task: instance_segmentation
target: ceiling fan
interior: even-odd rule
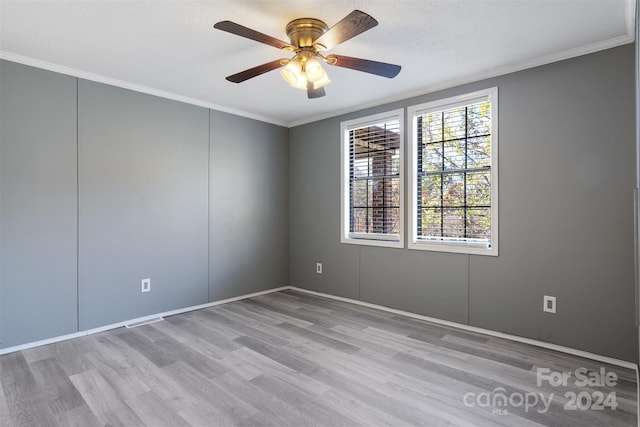
[[[355,10],[330,28],[321,20],[313,18],[301,18],[293,20],[287,24],[286,31],[291,43],[283,41],[228,20],[215,23],[214,28],[269,45],[296,54],[291,58],[282,58],[254,67],[226,77],[229,82],[239,83],[273,70],[283,67],[280,73],[284,80],[294,87],[307,90],[308,98],[318,98],[326,95],[324,87],[330,81],[320,62],[335,66],[352,69],[389,78],[395,77],[402,68],[398,65],[334,54],[324,56],[321,52],[328,50],[376,26],[378,22],[371,16],[359,10]]]

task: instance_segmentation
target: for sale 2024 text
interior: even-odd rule
[[[615,410],[618,405],[615,392],[611,391],[606,393],[597,389],[600,388],[612,388],[616,386],[619,378],[615,372],[609,372],[602,366],[599,371],[590,371],[586,368],[579,368],[574,371],[553,371],[548,368],[537,368],[537,387],[547,384],[553,387],[566,387],[571,385],[580,388],[585,388],[596,389],[592,391],[585,390],[576,392],[572,391],[565,392],[564,397],[568,400],[564,405],[564,410],[603,410],[607,409]]]

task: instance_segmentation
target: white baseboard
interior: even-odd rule
[[[223,304],[283,290],[290,289],[290,285],[267,290],[216,301],[208,303],[177,309],[136,318],[99,327],[73,333],[37,341],[0,349],[0,355],[11,353],[58,342],[89,335],[121,327],[130,327],[152,322],[157,320],[162,317],[170,316]]]
[[[160,320],[160,318],[215,306],[284,290],[293,290],[380,310],[409,317],[459,329],[506,339],[560,352],[634,370],[636,374],[637,396],[637,402],[638,414],[640,414],[640,375],[637,364],[630,362],[550,343],[463,324],[422,315],[362,301],[323,293],[300,288],[293,286],[280,287],[203,304],[154,314],[70,334],[1,349],[0,355],[2,355],[27,349],[93,334],[121,327],[133,327]],[[640,416],[638,423],[640,427]]]
[[[128,327],[153,321],[161,317],[165,317],[224,304],[257,296],[285,290],[293,290],[376,309],[459,329],[506,339],[593,360],[638,371],[638,365],[634,363],[559,345],[495,331],[409,312],[362,301],[309,290],[292,286],[284,286],[203,304],[162,312],[73,333],[10,347],[0,349],[0,355],[6,354],[31,348],[101,332],[121,327]]]
[[[484,334],[490,336],[502,338],[564,353],[634,370],[636,374],[638,415],[640,412],[640,375],[637,364],[630,362],[550,343],[463,324],[422,315],[362,301],[323,293],[300,288],[293,286],[284,286],[199,305],[187,307],[146,316],[74,333],[0,349],[0,355],[6,354],[93,334],[121,327],[133,327],[162,320],[160,318],[215,306],[284,290],[293,290],[380,310],[463,330]],[[638,423],[640,427],[640,416]]]
[[[568,354],[634,370],[638,373],[638,365],[634,363],[572,348],[527,338],[463,324],[422,315],[362,301],[318,292],[292,286],[289,289],[337,300],[384,311],[426,321],[463,330],[506,339]]]
[[[358,300],[323,293],[300,288],[293,286],[287,288],[294,290],[314,295],[328,298],[380,310],[409,317],[459,329],[506,339],[560,352],[601,362],[634,370],[636,377],[636,395],[637,419],[638,427],[640,427],[640,372],[636,363],[630,362],[572,348],[536,340],[477,327],[408,312]]]

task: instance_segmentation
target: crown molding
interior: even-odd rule
[[[379,100],[370,103],[362,104],[322,115],[318,115],[286,123],[290,128],[350,113],[380,106],[416,97],[459,86],[505,75],[582,56],[635,42],[634,32],[618,37],[541,57],[476,74],[470,75],[463,78],[448,81],[426,87],[416,91],[406,92],[400,95]]]
[[[240,110],[227,107],[202,100],[184,96],[177,94],[105,76],[57,64],[0,50],[0,58],[9,61],[50,71],[86,80],[109,85],[163,98],[210,109],[280,126],[288,127],[287,123],[270,117],[255,114]]]
[[[6,60],[75,77],[181,102],[280,126],[290,128],[358,111],[364,110],[463,85],[565,60],[628,44],[635,41],[635,28],[633,18],[627,25],[627,34],[595,43],[510,65],[429,86],[416,91],[406,92],[397,96],[381,99],[368,103],[360,104],[347,108],[288,122],[269,117],[248,112],[169,92],[68,67],[53,63],[0,50],[0,59]]]

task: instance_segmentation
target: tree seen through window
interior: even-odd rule
[[[417,191],[418,195],[417,218],[417,239],[479,241],[491,242],[491,104],[487,101],[440,111],[427,113],[417,116],[418,158]]]

